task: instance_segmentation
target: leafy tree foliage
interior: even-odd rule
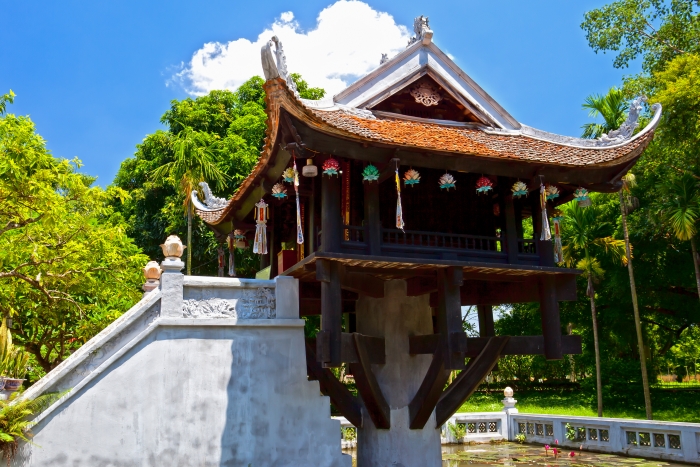
[[[700,51],[700,3],[696,0],[617,0],[601,8],[587,12],[581,27],[585,30],[587,40],[594,51],[611,52],[617,53],[613,65],[618,68],[627,67],[630,62],[642,56],[644,71],[653,72],[664,68],[666,62],[681,54]]]
[[[158,258],[162,256],[159,246],[168,235],[175,234],[185,239],[187,221],[182,208],[187,199],[186,193],[202,178],[215,186],[217,196],[229,198],[249,173],[258,159],[265,135],[266,123],[264,81],[256,75],[234,91],[214,91],[195,99],[174,100],[161,119],[167,130],[160,130],[148,136],[137,147],[136,154],[123,162],[113,184],[130,193],[131,197],[115,205],[128,221],[129,234],[150,258]],[[216,274],[217,242],[213,233],[196,217],[192,224],[194,240],[187,247],[192,256],[192,274]],[[211,173],[202,173],[190,180],[186,190],[179,189],[183,174],[164,169],[175,165],[178,158],[177,149],[184,131],[194,142],[191,149],[205,155]],[[258,267],[259,257],[236,250],[236,268],[239,276],[253,276]],[[292,74],[302,98],[321,99],[325,93],[322,89],[310,87],[298,74]],[[211,175],[220,172],[221,177]]]
[[[113,199],[128,200],[128,193],[115,187],[105,191],[92,185],[94,179],[76,172],[81,161],[60,159],[52,157],[30,118],[7,114],[0,117],[0,315],[15,318],[14,334],[16,343],[23,345],[43,371],[49,371],[138,300],[142,292],[138,289],[143,282],[140,269],[146,263],[146,258],[127,235],[124,219],[109,206]],[[3,104],[11,102],[12,94],[4,96]]]

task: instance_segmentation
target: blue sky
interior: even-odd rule
[[[161,1],[78,2],[58,1],[3,2],[3,36],[0,48],[0,94],[12,88],[18,97],[9,112],[30,115],[55,156],[82,159],[85,173],[98,176],[99,185],[110,184],[122,160],[132,155],[143,138],[161,127],[159,120],[172,99],[181,99],[224,82],[231,87],[241,80],[224,78],[260,71],[259,55],[249,59],[238,50],[254,50],[259,36],[271,30],[295,31],[288,40],[282,35],[290,69],[321,81],[336,69],[345,78],[351,74],[339,60],[357,44],[357,54],[366,53],[366,40],[396,45],[402,28],[384,28],[388,20],[364,21],[362,17],[345,17],[337,35],[338,44],[326,45],[336,37],[324,38],[334,28],[317,26],[318,15],[335,1],[282,2],[278,1],[250,2],[210,0],[205,2]],[[414,16],[428,15],[436,44],[452,56],[457,63],[519,121],[541,129],[577,137],[588,116],[579,106],[588,93],[602,93],[621,82],[623,75],[639,72],[638,67],[622,70],[612,68],[612,55],[595,54],[588,46],[580,26],[585,11],[605,5],[605,0],[462,2],[434,0],[430,2],[370,0],[368,6],[411,30]],[[213,69],[208,59],[205,71],[198,71],[192,55],[220,58],[220,49],[233,41],[221,69]],[[206,43],[218,43],[213,54],[206,55]],[[335,55],[312,56],[330,48],[336,51]],[[351,71],[362,65],[359,59],[347,65]],[[328,16],[341,10],[329,8]],[[311,85],[321,84],[309,79]]]

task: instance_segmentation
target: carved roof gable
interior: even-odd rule
[[[382,64],[376,69],[333,97],[333,103],[353,108],[382,110],[386,111],[389,103],[398,99],[397,97],[411,91],[419,85],[429,81],[434,88],[439,89],[441,97],[445,100],[443,106],[451,104],[464,109],[465,118],[457,121],[474,121],[489,126],[509,130],[519,130],[521,125],[429,39],[423,38],[412,43],[402,52]],[[448,121],[453,118],[443,118]]]

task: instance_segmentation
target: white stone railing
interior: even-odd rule
[[[448,425],[464,425],[466,435],[460,442],[486,442],[493,440],[497,440],[508,439],[508,421],[506,412],[479,412],[475,413],[457,413],[452,416],[445,425],[441,426],[441,434],[442,444],[450,444],[459,442],[454,436]]]
[[[455,413],[441,429],[442,444],[451,444],[461,442],[486,442],[503,439],[515,441],[517,435],[524,434],[526,443],[546,444],[561,449],[578,451],[582,446],[584,450],[692,463],[700,463],[700,424],[628,419],[566,416],[497,412],[479,412],[475,413]],[[462,440],[455,439],[447,424],[463,424],[467,432]],[[357,447],[356,440],[343,440],[342,445],[344,449]],[[332,417],[340,421],[341,427],[346,428],[353,426],[343,417]],[[575,439],[569,440],[566,436],[568,423],[575,432]]]
[[[524,434],[527,442],[534,442],[554,446],[556,442],[563,447],[577,449],[581,447],[595,451],[696,463],[700,461],[700,424],[628,419],[524,414],[509,414],[509,439],[513,441],[518,434]],[[572,441],[566,438],[566,424],[571,426],[576,434]]]

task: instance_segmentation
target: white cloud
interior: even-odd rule
[[[411,35],[405,26],[397,25],[393,17],[387,13],[374,10],[364,2],[352,0],[340,0],[319,12],[315,27],[304,32],[294,18],[294,13],[290,11],[281,13],[279,18],[269,27],[262,31],[255,42],[241,38],[226,43],[212,42],[203,45],[171,80],[183,86],[186,91],[194,95],[201,95],[215,89],[235,89],[252,76],[262,74],[260,48],[275,35],[283,42],[289,71],[300,73],[310,85],[324,88],[329,96],[335,94],[360,77],[378,66],[382,53],[388,53],[390,57],[404,49]]]

